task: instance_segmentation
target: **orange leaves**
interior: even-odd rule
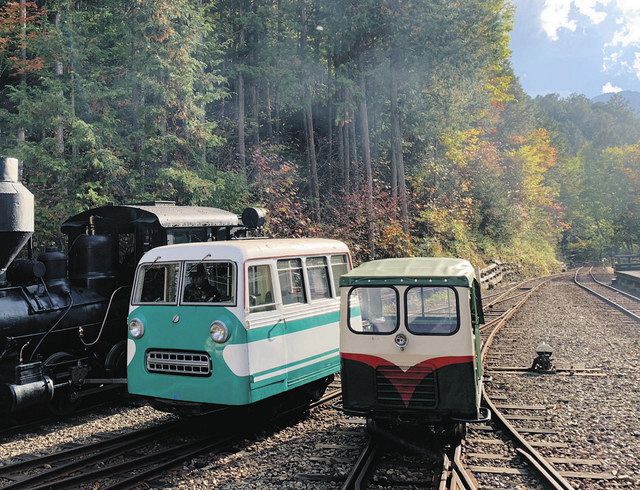
[[[29,58],[28,48],[30,44],[43,35],[42,26],[46,18],[46,10],[38,6],[36,2],[29,1],[22,3],[13,1],[6,3],[0,10],[0,54],[5,56],[14,69],[15,73],[20,75],[39,71],[44,68],[44,59],[40,57]]]
[[[543,173],[556,165],[558,157],[558,153],[556,148],[552,146],[550,132],[544,128],[540,128],[532,132],[522,136],[515,136],[513,141],[521,146],[515,152],[526,158],[528,165],[528,170],[535,173]]]

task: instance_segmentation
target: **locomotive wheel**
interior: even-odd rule
[[[105,370],[108,377],[117,378],[125,378],[127,373],[126,354],[127,356],[126,345],[126,341],[122,340],[114,345],[109,352],[105,360]]]
[[[53,413],[60,416],[67,415],[75,411],[79,405],[81,401],[73,390],[62,388],[54,391],[53,398],[47,402],[48,409]],[[47,367],[61,362],[74,360],[73,356],[65,352],[57,352],[46,359],[43,364],[45,371]]]

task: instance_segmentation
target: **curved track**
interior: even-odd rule
[[[586,273],[581,271],[585,268],[582,267],[575,271],[574,279],[574,283],[583,289],[589,292],[608,304],[619,310],[631,318],[640,322],[640,298],[607,284],[597,278],[593,273],[593,266]]]
[[[569,482],[563,477],[553,465],[528,443],[526,439],[497,407],[483,389],[483,404],[492,410],[493,418],[492,423],[496,424],[509,438],[516,447],[517,452],[537,476],[543,486],[551,488],[567,490],[573,488]],[[486,323],[482,332],[488,332],[483,345],[481,354],[483,361],[492,345],[496,335],[502,328],[530,297],[537,290],[553,278],[562,275],[558,274],[544,278],[524,281],[511,290],[515,293],[503,300],[517,301],[510,305],[501,316]],[[449,465],[449,476],[440,488],[469,490],[478,488],[477,483],[469,470],[465,468],[461,460],[463,446],[462,444],[456,448],[453,459],[448,461]],[[516,291],[518,288],[521,292]]]

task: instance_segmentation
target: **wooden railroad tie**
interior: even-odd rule
[[[478,466],[475,465],[469,466],[469,470],[475,473],[505,474],[516,475],[528,475],[530,471],[520,468],[489,466]],[[585,472],[563,471],[559,471],[559,474],[564,477],[580,479],[588,479],[607,480],[616,478],[613,474],[605,472]]]

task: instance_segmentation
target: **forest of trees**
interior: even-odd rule
[[[509,34],[512,27],[512,7],[507,0],[116,0],[101,2],[73,0],[30,1],[3,2],[0,11],[0,152],[21,158],[25,182],[36,196],[38,245],[60,240],[59,223],[80,209],[112,202],[136,202],[160,199],[239,211],[248,203],[269,208],[268,234],[276,236],[332,236],[348,241],[358,260],[403,255],[457,255],[481,264],[494,257],[540,271],[554,269],[560,260],[598,260],[612,253],[637,250],[640,239],[640,121],[618,96],[603,105],[578,95],[563,99],[552,95],[531,99],[521,88],[509,64]]]

